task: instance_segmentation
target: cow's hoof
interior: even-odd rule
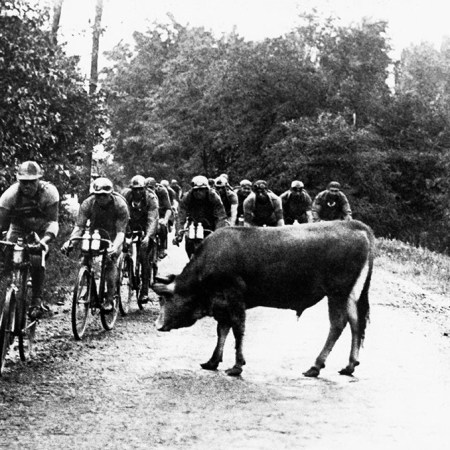
[[[303,372],[303,375],[307,377],[318,377],[320,371],[317,367],[313,366],[310,369],[305,372]]]
[[[233,367],[231,368],[226,370],[225,373],[229,376],[237,376],[241,375],[242,371],[242,368],[240,367]]]
[[[346,367],[338,372],[340,373],[338,374],[349,376],[353,376],[354,368]]]
[[[214,371],[217,370],[218,364],[219,363],[213,363],[209,361],[207,362],[199,365],[203,368],[202,369]]]

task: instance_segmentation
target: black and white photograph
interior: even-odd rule
[[[450,449],[450,3],[439,0],[0,0],[0,450],[411,450]]]

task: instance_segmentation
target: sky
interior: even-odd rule
[[[249,40],[258,40],[267,37],[276,37],[288,32],[298,23],[298,13],[316,8],[324,16],[333,15],[339,17],[343,24],[358,23],[364,18],[388,20],[388,34],[394,49],[393,56],[398,57],[402,49],[412,44],[418,44],[425,41],[434,44],[438,49],[443,37],[450,34],[450,0],[444,0],[198,0],[104,0],[102,22],[105,29],[100,41],[100,53],[109,50],[120,41],[133,43],[132,34],[134,30],[145,31],[154,21],[167,21],[167,12],[172,13],[177,21],[183,25],[202,26],[213,31],[218,35],[232,31],[234,26],[240,35]],[[64,0],[61,19],[61,41],[66,41],[68,54],[81,54],[81,69],[87,74],[92,43],[91,28],[95,13],[96,0]],[[107,62],[104,58],[99,58],[99,69]],[[45,4],[51,4],[52,0],[39,0]]]

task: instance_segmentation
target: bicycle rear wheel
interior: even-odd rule
[[[0,376],[3,371],[5,364],[5,359],[8,352],[9,348],[12,343],[12,339],[13,335],[12,330],[14,323],[14,307],[11,303],[12,299],[14,303],[14,293],[12,289],[9,289],[6,294],[4,301],[2,302],[2,306],[0,310]]]
[[[17,303],[15,316],[16,320],[14,334],[18,336],[18,342],[19,354],[22,361],[25,361],[33,356],[37,320],[30,320],[28,317],[28,310],[29,300],[32,294],[31,280],[28,280],[28,270],[23,270],[20,275],[20,287],[16,299]]]
[[[133,261],[127,254],[123,259],[121,266],[119,269],[119,284],[118,288],[119,300],[119,307],[120,313],[124,316],[128,314],[130,309],[133,293]]]
[[[73,335],[76,340],[81,340],[85,332],[87,326],[91,299],[90,278],[90,273],[86,267],[82,267],[79,271],[77,282],[74,288],[72,305],[71,318]]]

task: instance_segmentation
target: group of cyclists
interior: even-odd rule
[[[139,303],[149,302],[149,283],[150,273],[149,252],[158,241],[158,259],[166,257],[169,232],[175,227],[174,244],[179,245],[191,224],[200,225],[206,234],[225,226],[278,226],[299,224],[323,220],[349,220],[352,216],[350,205],[338,182],[333,181],[312,200],[301,181],[293,180],[289,189],[279,196],[270,190],[267,182],[263,180],[251,181],[244,179],[235,187],[231,187],[227,173],[214,179],[199,174],[192,179],[190,188],[184,193],[177,180],[157,182],[155,178],[136,175],[130,179],[129,186],[119,193],[115,191],[112,181],[104,177],[97,177],[92,183],[89,196],[81,203],[71,237],[63,244],[62,251],[68,252],[74,244],[74,238],[81,237],[85,229],[101,231],[112,243],[107,253],[106,279],[107,295],[102,308],[107,312],[112,310],[117,289],[118,261],[123,250],[126,234],[135,231],[142,231],[139,257],[142,268],[142,284],[139,294]],[[10,186],[0,197],[0,228],[7,231],[6,240],[13,242],[33,231],[39,238],[38,242],[44,254],[48,254],[49,244],[58,236],[59,192],[53,184],[42,180],[43,171],[36,161],[26,161],[19,166],[16,174],[17,182]],[[29,312],[31,318],[40,318],[45,310],[41,295],[45,277],[45,268],[42,264],[31,269],[32,283],[32,296]],[[186,238],[186,252],[192,254]]]

